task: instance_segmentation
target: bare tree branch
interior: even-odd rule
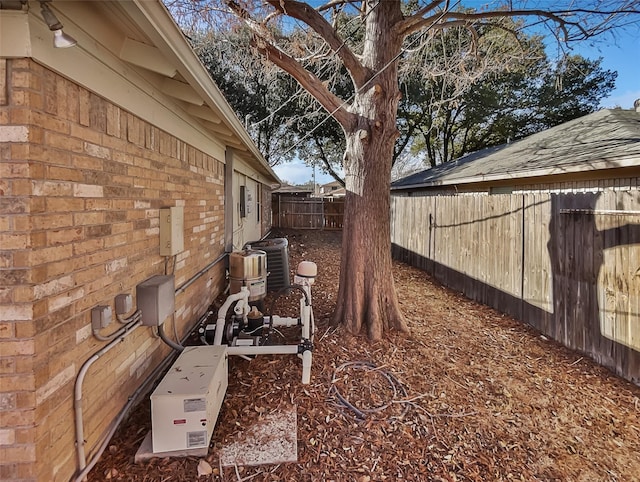
[[[423,16],[430,12],[443,3],[446,3],[443,11],[447,11],[449,8],[449,0],[433,0],[431,3],[420,9],[412,15],[407,17],[399,24],[397,28],[400,35],[407,35],[420,29],[425,25],[424,21],[430,18],[434,20],[440,15],[431,16],[426,18]],[[416,24],[420,24],[420,26],[414,27]]]
[[[253,45],[263,56],[291,75],[304,88],[342,125],[347,126],[353,121],[355,117],[345,109],[345,102],[331,92],[323,82],[318,77],[306,70],[303,66],[290,56],[261,37],[254,39]]]
[[[318,138],[314,136],[313,140],[317,148],[324,166],[324,168],[327,172],[330,175],[344,187],[345,187],[345,181],[340,176],[333,168],[329,160],[321,143]]]
[[[317,11],[304,2],[300,2],[293,0],[266,0],[266,2],[279,12],[283,14],[301,21],[307,25],[324,40],[340,59],[351,76],[356,87],[358,89],[367,81],[371,74],[368,70],[364,68],[359,60],[338,34],[336,29]]]
[[[408,18],[398,27],[401,34],[406,35],[418,31],[425,27],[436,27],[442,29],[447,27],[452,20],[463,21],[471,23],[492,18],[521,17],[533,17],[544,18],[552,21],[562,29],[566,40],[570,39],[568,26],[578,29],[585,38],[589,35],[588,31],[577,21],[570,21],[565,15],[576,11],[564,11],[556,12],[534,9],[530,10],[526,9],[501,10],[480,12],[457,12],[447,11],[427,17],[418,17],[417,13]]]
[[[359,0],[332,0],[327,3],[316,8],[319,12],[338,8],[336,7],[341,7],[345,5],[356,5],[362,2]]]

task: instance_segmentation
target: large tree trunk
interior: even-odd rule
[[[365,331],[371,339],[378,339],[388,330],[408,331],[399,307],[392,274],[390,230],[390,178],[394,143],[398,135],[396,118],[399,96],[396,55],[400,52],[401,40],[394,32],[393,26],[401,19],[400,2],[395,0],[371,2],[366,20],[365,48],[363,54],[363,63],[371,72],[371,82],[355,96],[351,111],[358,116],[354,125],[345,129],[347,144],[344,161],[346,192],[340,282],[334,322],[343,323],[352,334]]]

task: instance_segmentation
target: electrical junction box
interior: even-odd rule
[[[154,453],[177,451],[208,447],[228,385],[227,346],[216,345],[188,347],[182,352],[151,396],[152,434],[152,447]]]
[[[112,310],[110,306],[102,305],[101,306],[97,306],[92,309],[91,313],[92,329],[95,331],[105,328],[111,323],[112,319]]]
[[[148,279],[136,286],[136,291],[137,307],[141,312],[142,324],[146,326],[158,326],[164,323],[167,317],[173,314],[175,310],[175,284],[173,275],[157,275]]]
[[[182,206],[176,207],[164,208],[160,209],[160,221],[159,225],[160,237],[160,256],[172,256],[184,251],[184,215]]]

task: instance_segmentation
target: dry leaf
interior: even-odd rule
[[[200,459],[198,463],[197,470],[198,477],[202,476],[203,475],[210,475],[214,472],[210,464],[204,459]]]

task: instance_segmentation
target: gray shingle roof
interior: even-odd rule
[[[640,166],[640,114],[632,110],[604,109],[514,142],[468,154],[452,162],[419,172],[392,183],[392,190],[508,179],[513,179],[634,166]]]

